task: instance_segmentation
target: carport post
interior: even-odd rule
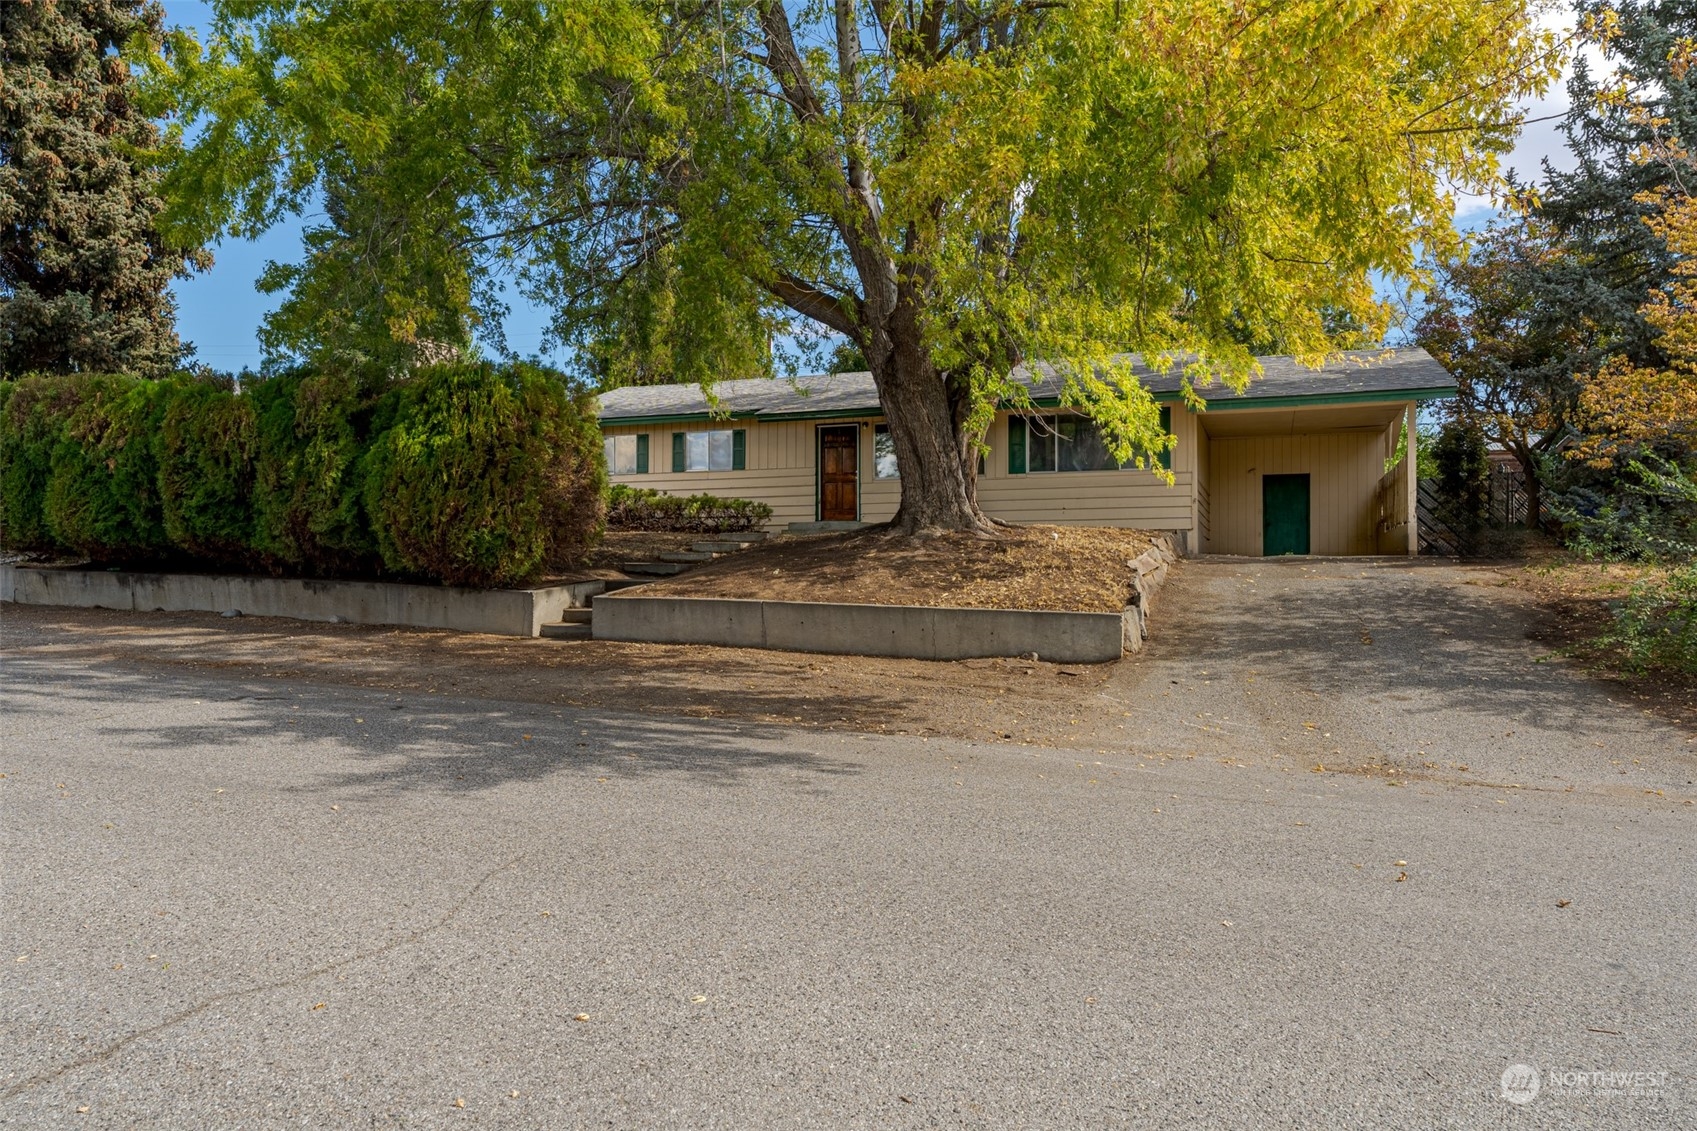
[[[1414,557],[1419,554],[1420,541],[1418,501],[1418,455],[1417,412],[1418,402],[1409,401],[1405,409],[1405,426],[1407,439],[1405,457],[1407,462],[1406,475],[1406,499],[1408,519],[1408,533],[1407,556]]]

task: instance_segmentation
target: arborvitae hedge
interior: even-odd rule
[[[385,391],[369,394],[336,375],[291,375],[257,382],[242,390],[186,377],[152,382],[121,376],[34,377],[0,384],[0,543],[5,549],[74,555],[118,565],[187,564],[307,576],[390,577],[484,586],[521,584],[579,560],[602,532],[605,473],[593,407],[557,377],[532,366],[459,363],[422,369]]]

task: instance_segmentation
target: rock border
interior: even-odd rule
[[[1152,546],[1137,558],[1128,563],[1133,573],[1131,601],[1122,613],[1123,629],[1123,649],[1128,652],[1140,651],[1149,636],[1149,624],[1155,596],[1164,584],[1171,566],[1178,561],[1180,556],[1171,538],[1165,534],[1157,534]]]
[[[386,582],[297,579],[242,576],[83,570],[0,564],[0,600],[21,604],[105,608],[126,611],[190,611],[280,617],[307,621],[406,626],[511,636],[538,636],[543,624],[559,621],[564,609],[586,607],[590,597],[605,590],[605,581],[590,581],[522,589],[479,589]]]

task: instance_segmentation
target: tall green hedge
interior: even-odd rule
[[[592,406],[556,376],[533,366],[460,363],[421,369],[387,390],[370,394],[336,374],[296,374],[260,381],[244,389],[186,377],[157,381],[102,375],[27,378],[0,386],[0,545],[9,550],[72,554],[114,564],[182,563],[309,576],[384,576],[483,586],[520,584],[580,559],[603,530],[604,464]]]
[[[554,382],[539,370],[522,364],[501,370],[486,366],[431,366],[395,392],[392,420],[367,455],[363,491],[382,559],[390,570],[440,577],[472,585],[490,585],[507,576],[526,576],[584,543],[599,522],[599,500],[606,481],[598,430],[589,412],[560,395]]]

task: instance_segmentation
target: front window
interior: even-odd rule
[[[685,471],[721,471],[733,469],[733,430],[727,429],[686,433]]]
[[[1027,431],[1026,454],[1026,471],[1031,472],[1066,472],[1116,470],[1123,466],[1108,453],[1105,442],[1096,423],[1088,418],[1069,417],[1033,417],[1023,421]]]
[[[608,472],[614,475],[629,475],[645,469],[639,468],[639,441],[646,438],[635,435],[621,435],[604,438],[604,450]]]
[[[1118,462],[1111,455],[1098,425],[1086,416],[1054,416],[1012,417],[1009,422],[1010,473],[1019,473],[1109,471],[1135,467],[1135,461]],[[1170,409],[1161,408],[1161,427],[1170,431]],[[1169,463],[1169,452],[1161,452],[1159,460],[1163,467]]]

